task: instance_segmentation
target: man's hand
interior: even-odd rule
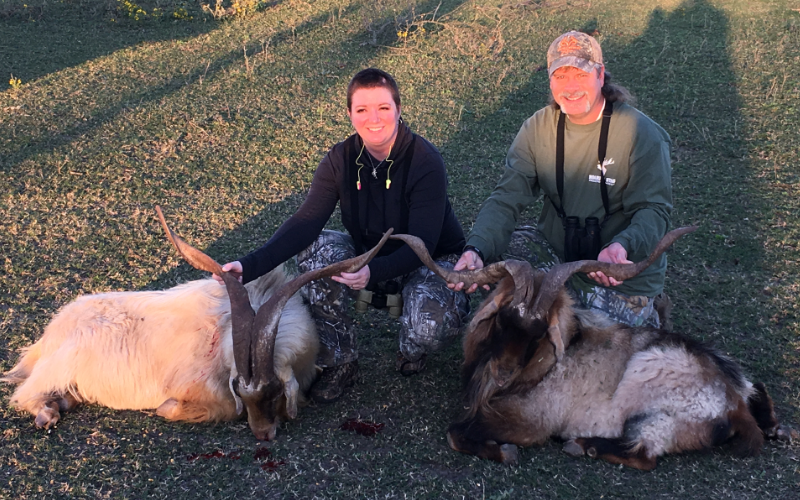
[[[597,260],[602,262],[613,263],[628,264],[633,263],[627,259],[627,252],[621,244],[615,242],[602,250],[598,256]],[[588,273],[588,276],[599,284],[606,287],[617,286],[623,283],[623,281],[619,281],[611,277],[607,276],[600,271]]]
[[[222,267],[222,272],[228,272],[232,274],[238,278],[239,282],[242,282],[243,267],[239,261],[235,261],[224,264]],[[223,279],[219,276],[213,273],[212,276],[215,280],[222,285],[224,285]]]
[[[461,256],[454,267],[454,271],[471,270],[469,271],[482,269],[484,265],[483,261],[477,253],[471,250],[466,250]],[[456,291],[461,291],[464,286],[463,281],[456,284],[448,283],[448,287]],[[477,284],[474,284],[466,290],[466,293],[470,294],[476,291],[478,286]],[[485,290],[489,290],[488,285],[484,285]]]
[[[369,266],[365,266],[355,273],[347,273],[343,272],[338,276],[332,276],[331,279],[337,282],[344,284],[354,290],[359,290],[364,289],[369,281],[371,274]]]

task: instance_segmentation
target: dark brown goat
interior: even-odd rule
[[[575,456],[586,455],[641,469],[652,469],[661,454],[705,449],[734,437],[742,455],[758,454],[765,434],[773,437],[779,429],[770,398],[762,384],[751,384],[734,361],[705,345],[684,336],[649,327],[628,327],[576,307],[563,285],[573,273],[600,271],[621,281],[636,276],[682,235],[694,231],[695,227],[678,229],[667,234],[647,261],[627,265],[582,261],[558,265],[546,273],[532,268],[528,263],[517,261],[500,262],[474,272],[457,272],[437,267],[421,243],[406,235],[392,236],[407,242],[428,266],[450,283],[499,283],[477,311],[464,338],[465,415],[448,429],[448,440],[452,449],[505,463],[517,462],[517,447],[541,444],[553,436],[566,440],[564,451]]]

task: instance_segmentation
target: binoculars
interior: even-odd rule
[[[389,315],[394,318],[399,318],[402,313],[403,305],[403,300],[400,291],[400,285],[395,281],[391,280],[384,283],[376,285],[375,290],[370,290],[364,289],[360,290],[355,302],[355,310],[359,313],[365,313],[370,304],[377,309],[388,309]]]
[[[600,226],[598,218],[594,217],[587,217],[585,220],[585,226],[582,227],[579,218],[575,216],[570,216],[566,218],[564,252],[565,262],[569,262],[581,260],[596,260],[601,249]]]

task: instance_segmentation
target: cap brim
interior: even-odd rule
[[[595,69],[602,67],[602,64],[594,62],[575,56],[566,56],[553,61],[548,69],[549,76],[552,76],[553,72],[562,67],[568,66],[575,67],[586,72],[590,72]]]

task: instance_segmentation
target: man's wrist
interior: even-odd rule
[[[472,245],[466,245],[464,248],[462,253],[469,251],[471,251],[477,254],[481,261],[485,261],[484,255],[483,254],[480,249]]]

